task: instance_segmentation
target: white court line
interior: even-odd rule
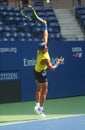
[[[85,114],[78,114],[74,115],[71,115],[59,117],[47,118],[43,118],[42,120],[42,118],[38,120],[39,119],[30,121],[24,121],[16,122],[12,123],[0,124],[0,126],[4,126],[13,125],[26,123],[29,122],[27,123],[35,122],[39,122],[47,120],[57,119],[61,119],[65,118],[74,117],[85,116]]]

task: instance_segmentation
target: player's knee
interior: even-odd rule
[[[48,89],[49,88],[45,87],[42,92],[45,96],[48,92]]]

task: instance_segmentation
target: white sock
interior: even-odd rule
[[[42,107],[44,106],[40,107],[40,109],[42,112],[44,108]]]
[[[36,106],[39,107],[40,107],[40,103],[36,102]]]

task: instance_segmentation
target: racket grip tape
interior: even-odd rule
[[[41,18],[38,18],[41,22],[45,21]]]

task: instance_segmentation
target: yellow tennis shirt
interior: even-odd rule
[[[40,72],[43,70],[46,70],[47,69],[47,65],[46,64],[42,65],[41,66],[41,62],[43,59],[47,59],[50,60],[50,57],[48,52],[47,51],[44,55],[41,51],[38,51],[37,54],[37,58],[35,67],[35,71]]]

